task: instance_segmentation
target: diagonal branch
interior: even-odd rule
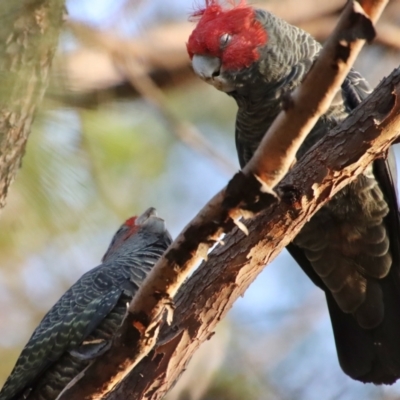
[[[317,63],[310,71],[303,86],[293,95],[294,104],[279,115],[277,124],[273,125],[253,158],[243,171],[235,175],[226,187],[207,204],[177,238],[151,272],[131,303],[128,314],[122,329],[110,351],[95,361],[84,373],[84,377],[62,395],[59,400],[70,398],[92,399],[106,396],[151,350],[156,342],[165,308],[169,311],[167,321],[172,317],[172,299],[195,265],[207,256],[207,252],[218,240],[221,234],[230,232],[234,226],[233,221],[242,216],[248,217],[268,206],[275,205],[268,210],[291,210],[282,221],[273,217],[268,225],[270,230],[280,228],[281,240],[268,257],[257,258],[262,266],[295,236],[307,220],[335,193],[342,188],[374,159],[370,152],[368,162],[361,167],[344,165],[327,168],[322,160],[334,161],[325,155],[321,161],[304,158],[310,162],[312,174],[300,181],[316,192],[307,193],[307,197],[313,196],[317,199],[309,204],[301,191],[291,189],[285,191],[285,197],[297,200],[290,206],[282,202],[278,207],[276,197],[269,188],[274,186],[292,164],[296,147],[300,145],[306,134],[329,105],[334,94],[340,86],[363,43],[373,37],[373,25],[358,3],[349,2],[336,30],[326,45]],[[387,1],[364,0],[370,11],[369,15],[375,21]],[[297,136],[291,131],[283,145],[292,147],[287,151],[282,146],[282,137],[286,136],[287,118],[290,126],[296,125]],[[173,338],[175,348],[183,341],[190,347],[187,331]],[[233,286],[232,296],[219,298],[228,308],[239,294]],[[258,233],[248,236],[256,240],[251,246],[260,251],[257,244],[262,236]],[[314,90],[315,81],[322,82],[329,95],[321,90]],[[249,282],[246,268],[239,273],[248,285],[255,276]],[[230,263],[245,264],[245,259],[236,256]],[[198,321],[203,330],[207,331],[205,318]],[[298,115],[299,100],[301,100],[301,113],[306,113],[307,118]],[[291,227],[290,235],[282,235],[287,226]],[[214,309],[213,316],[218,319],[220,309]],[[391,109],[392,103],[382,116],[386,118]],[[327,71],[321,70],[320,65],[330,65]],[[241,253],[241,249],[233,239],[237,253]],[[192,346],[197,346],[206,338],[202,337]],[[246,228],[241,222],[237,222],[245,232]],[[263,180],[260,184],[254,173]],[[265,163],[270,159],[274,159],[274,163]],[[222,253],[230,246],[223,246]],[[276,169],[280,170],[280,176],[275,173]],[[337,172],[346,167],[346,172]],[[366,148],[360,145],[357,150]],[[374,8],[370,8],[370,3],[374,4]],[[262,231],[266,238],[270,236]],[[265,254],[265,249],[259,253]]]
[[[242,296],[257,276],[298,233],[306,221],[335,194],[354,179],[376,158],[382,157],[395,139],[400,137],[400,67],[387,77],[366,101],[361,105],[338,127],[313,147],[294,167],[278,186],[286,200],[268,209],[249,222],[248,227],[250,233],[247,237],[238,229],[224,239],[226,244],[218,247],[196,271],[177,295],[173,324],[163,324],[155,347],[106,399],[117,400],[122,398],[154,400],[161,399],[182,372],[201,343],[212,336],[216,325],[227,313],[237,299]]]

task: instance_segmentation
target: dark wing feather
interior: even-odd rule
[[[292,243],[287,247],[289,252],[316,285],[325,291],[340,363],[344,371],[353,378],[366,382],[383,383],[393,383],[400,375],[400,242],[400,224],[396,188],[396,169],[393,155],[390,151],[388,160],[378,159],[374,162],[374,174],[384,194],[390,210],[385,219],[385,225],[389,233],[391,254],[393,259],[390,272],[386,277],[378,281],[382,289],[385,315],[382,323],[375,328],[370,330],[362,329],[352,315],[343,313],[338,306],[331,293],[325,286],[321,279],[315,272],[302,250]],[[345,104],[349,111],[353,109],[365,99],[371,91],[365,80],[356,71],[351,70],[342,86],[342,94]]]
[[[100,266],[82,276],[60,299],[45,316],[23,350],[11,374],[0,393],[0,400],[10,399],[21,392],[66,352],[80,345],[83,341],[109,313],[116,305],[122,293],[122,289],[112,281],[103,270],[103,266]]]

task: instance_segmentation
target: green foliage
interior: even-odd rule
[[[255,377],[252,378],[251,375],[245,374],[232,373],[232,371],[222,370],[217,376],[206,394],[203,398],[203,400],[256,400],[261,399],[266,400],[270,399],[268,391],[265,391],[265,386],[257,384]]]

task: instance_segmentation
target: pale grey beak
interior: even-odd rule
[[[205,80],[211,79],[219,74],[221,66],[221,62],[219,58],[210,56],[200,55],[194,55],[192,59],[192,65],[195,73],[200,77]]]
[[[147,231],[157,233],[162,233],[166,231],[165,221],[161,218],[157,216],[157,212],[155,208],[152,207],[148,209],[141,215],[136,219],[135,224],[143,227],[145,226]]]
[[[192,64],[194,72],[202,79],[206,82],[212,85],[217,89],[224,92],[228,93],[236,89],[234,84],[228,79],[224,76],[224,72],[222,67],[220,58],[216,57],[209,56],[203,55],[194,55],[192,59]]]

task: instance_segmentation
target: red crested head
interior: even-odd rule
[[[220,58],[222,66],[228,70],[238,70],[249,67],[252,63],[258,60],[260,56],[258,48],[267,43],[267,33],[263,26],[255,17],[255,10],[246,4],[245,0],[241,0],[239,4],[233,6],[229,9],[224,9],[217,0],[206,0],[206,8],[193,12],[192,17],[199,18],[198,24],[190,36],[187,45],[187,50],[191,59],[196,55],[206,55]]]

